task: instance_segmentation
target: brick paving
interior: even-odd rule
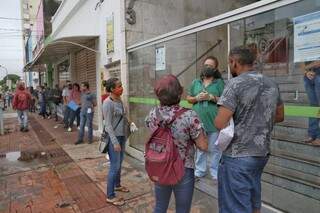
[[[30,119],[30,132],[22,133],[18,131],[16,119],[12,118],[5,120],[5,126],[12,132],[0,137],[0,213],[41,212],[85,212],[100,213],[104,212],[147,213],[152,212],[154,204],[154,196],[151,183],[145,173],[141,162],[127,156],[123,165],[122,176],[122,183],[130,189],[130,193],[119,193],[126,200],[126,204],[120,209],[105,202],[106,178],[109,167],[109,163],[105,156],[97,152],[98,143],[89,144],[73,145],[77,138],[78,133],[76,130],[70,133],[65,131],[59,123],[49,120],[45,120],[33,114]],[[216,212],[216,200],[195,189],[192,213]],[[8,153],[21,154],[20,159],[8,159]],[[174,211],[174,202],[170,202],[170,213]],[[24,159],[20,160],[23,155]]]

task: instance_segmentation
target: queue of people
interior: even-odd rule
[[[154,91],[161,105],[152,109],[146,118],[146,125],[152,136],[146,144],[146,169],[150,179],[154,181],[155,201],[154,213],[163,213],[167,212],[172,191],[175,195],[176,213],[185,213],[190,212],[195,182],[197,179],[206,176],[208,167],[214,183],[218,183],[219,213],[259,213],[261,208],[261,175],[270,155],[271,132],[275,123],[283,121],[284,117],[284,107],[278,87],[274,81],[254,70],[255,56],[249,48],[243,47],[238,47],[230,50],[229,65],[233,77],[225,86],[218,68],[218,60],[214,57],[209,57],[204,60],[203,68],[199,79],[194,80],[187,91],[187,101],[193,105],[192,109],[185,109],[179,105],[183,92],[183,88],[177,78],[172,75],[163,76],[155,85]],[[109,79],[106,84],[106,89],[111,95],[103,102],[103,114],[105,122],[105,131],[109,134],[111,143],[109,143],[108,152],[110,160],[110,168],[107,183],[107,202],[120,206],[126,202],[114,192],[118,190],[128,192],[130,191],[121,184],[121,167],[124,154],[125,142],[127,138],[124,130],[127,124],[122,120],[127,116],[121,100],[122,89],[121,82],[117,79]],[[234,123],[234,136],[225,151],[219,149],[217,140],[220,130],[226,128],[233,117]],[[174,146],[169,149],[171,138]],[[175,158],[175,152],[178,153],[179,158]],[[179,168],[181,161],[184,168]]]
[[[169,205],[171,194],[174,193],[177,213],[190,213],[195,182],[206,175],[208,169],[211,176],[213,184],[218,184],[218,200],[220,213],[259,213],[261,208],[261,175],[270,155],[271,132],[275,123],[283,121],[284,117],[284,107],[278,87],[273,80],[255,71],[254,66],[255,56],[249,48],[243,47],[236,47],[229,52],[229,67],[233,77],[225,86],[218,67],[218,60],[212,56],[205,58],[199,80],[195,79],[187,90],[187,101],[192,104],[192,109],[187,109],[179,106],[184,90],[178,79],[173,75],[165,75],[154,85],[154,92],[160,103],[147,114],[145,124],[150,131],[151,136],[146,143],[146,170],[150,178],[154,182],[155,200],[154,213],[166,213]],[[63,104],[63,123],[66,130],[71,133],[75,119],[79,128],[79,135],[75,145],[83,143],[84,138],[85,126],[88,126],[88,143],[93,143],[93,123],[94,109],[96,105],[96,95],[90,91],[90,86],[87,81],[80,84],[68,82],[61,91],[57,84],[54,89],[49,89],[46,85],[38,87],[36,91],[26,89],[24,84],[20,83],[13,99],[13,108],[17,110],[21,131],[28,131],[28,110],[33,111],[37,102],[40,107],[40,115],[46,118],[55,114],[57,119],[57,105]],[[103,83],[107,94],[103,99],[102,110],[104,125],[104,130],[108,135],[107,154],[110,160],[110,168],[108,173],[106,202],[119,206],[125,205],[125,200],[115,192],[119,191],[129,193],[131,192],[121,181],[121,169],[124,157],[126,142],[131,132],[138,130],[135,124],[129,121],[128,115],[121,98],[123,91],[122,82],[117,78],[111,78]],[[231,119],[234,119],[234,135],[230,143],[225,150],[221,150],[218,145],[219,131],[228,126]]]

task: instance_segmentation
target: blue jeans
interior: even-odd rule
[[[261,209],[261,176],[264,168],[268,161],[269,157],[236,157],[234,158],[223,155],[219,169],[218,178],[218,193],[219,213],[252,213],[254,209]]]
[[[63,120],[63,124],[64,122],[65,127],[68,127],[69,122],[71,114],[71,110],[72,111],[67,105],[64,105]]]
[[[91,142],[93,141],[93,118],[94,114],[93,112],[89,113],[88,113],[85,111],[80,113],[80,124],[79,137],[78,141],[83,141],[85,129],[86,124],[87,124],[88,130],[88,141]]]
[[[41,114],[44,118],[48,115],[47,112],[46,108],[47,106],[46,102],[41,102],[39,103],[40,107],[40,116]]]
[[[72,128],[70,127],[72,127],[75,120],[76,118],[77,120],[77,126],[81,125],[80,124],[80,114],[81,108],[79,107],[76,111],[72,110],[70,110],[70,114],[69,115],[70,117],[68,123],[68,127]]]
[[[178,184],[171,186],[170,186],[155,184],[155,191],[156,203],[154,211],[154,213],[166,213],[169,205],[170,199],[172,192],[173,191],[175,198],[176,209],[176,213],[189,213],[191,208],[193,194],[195,181],[194,174],[194,170],[189,168],[185,168],[185,174],[183,178]]]
[[[214,179],[217,179],[217,175],[218,171],[219,163],[222,153],[219,149],[215,144],[216,141],[218,136],[218,132],[213,132],[215,133],[208,133],[208,141],[209,143],[208,152],[204,152],[200,150],[197,149],[196,155],[195,168],[196,166],[195,175],[198,177],[202,177],[206,175],[207,167],[207,160],[209,164],[209,171],[211,175]]]
[[[28,110],[17,110],[18,118],[19,123],[20,127],[27,128],[28,126]]]
[[[311,106],[320,106],[320,76],[318,73],[313,80],[308,79],[305,75],[304,80],[304,84],[309,101]],[[308,136],[312,138],[313,139],[320,138],[320,133],[319,122],[320,120],[317,118],[309,118]]]
[[[123,136],[118,136],[117,138],[119,143],[121,147],[121,152],[116,152],[112,143],[110,142],[108,146],[108,153],[110,161],[110,167],[107,179],[107,198],[111,199],[115,197],[116,196],[115,191],[115,187],[120,187],[121,185],[121,169],[125,151],[125,146],[126,138]]]

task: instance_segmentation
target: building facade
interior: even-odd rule
[[[262,178],[263,198],[263,212],[318,212],[320,208],[320,148],[303,142],[308,136],[309,121],[319,118],[319,106],[311,106],[304,80],[304,72],[301,65],[318,60],[320,56],[318,33],[320,29],[320,0],[232,0],[226,1],[214,0],[125,0],[118,1],[104,0],[64,0],[52,18],[52,31],[43,44],[43,48],[33,60],[32,65],[51,64],[53,83],[63,85],[67,79],[76,82],[89,81],[92,90],[96,92],[98,105],[95,111],[95,123],[98,131],[102,129],[101,102],[100,98],[102,93],[101,81],[112,76],[121,77],[125,90],[123,98],[128,107],[130,119],[138,125],[139,131],[130,137],[127,148],[129,154],[143,161],[144,144],[148,136],[148,131],[144,126],[144,119],[147,114],[157,103],[153,90],[154,82],[165,74],[178,75],[183,71],[179,78],[185,89],[199,75],[204,56],[215,55],[219,61],[219,67],[226,81],[231,77],[228,68],[228,53],[231,48],[240,45],[247,45],[254,49],[258,57],[256,70],[272,78],[278,83],[285,106],[285,121],[274,127],[270,159]],[[197,184],[197,188],[217,198],[217,187],[208,180]],[[180,104],[190,107],[184,99]]]

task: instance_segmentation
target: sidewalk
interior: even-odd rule
[[[89,144],[73,145],[77,138],[78,131],[69,133],[65,132],[62,126],[52,120],[45,120],[33,114],[30,118],[30,130],[27,134],[19,132],[16,118],[5,118],[5,126],[9,133],[0,137],[0,213],[41,212],[91,212],[96,213],[109,212],[148,213],[153,211],[154,197],[151,183],[145,173],[143,163],[126,155],[122,173],[122,183],[129,188],[132,192],[120,194],[126,199],[126,205],[120,208],[105,203],[106,178],[108,171],[109,163],[105,156],[97,152],[98,143]],[[217,212],[217,201],[212,197],[195,189],[192,213]],[[174,205],[172,201],[169,212],[174,212]]]

